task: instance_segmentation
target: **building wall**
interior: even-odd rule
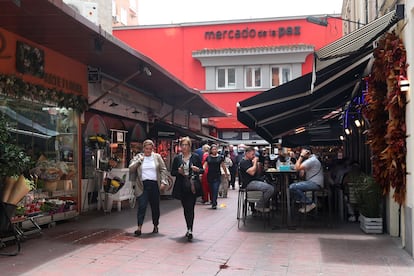
[[[413,236],[414,222],[414,185],[413,187],[414,179],[414,137],[413,139],[414,131],[414,103],[412,99],[414,68],[411,63],[414,59],[414,7],[414,0],[407,0],[405,3],[406,24],[403,30],[403,38],[407,53],[407,60],[410,65],[407,72],[410,83],[410,89],[408,92],[408,104],[406,110],[407,138],[407,154],[406,158],[407,164],[407,194],[405,206],[403,206],[402,214],[403,218],[402,231],[403,229],[403,245],[408,252],[413,256],[414,240]]]
[[[260,89],[251,89],[239,88],[225,91],[217,89],[211,74],[205,74],[216,67],[204,67],[199,60],[193,57],[194,51],[209,50],[219,50],[228,49],[233,52],[239,49],[256,49],[274,47],[283,47],[287,48],[297,45],[310,45],[316,50],[342,36],[342,25],[339,20],[329,19],[329,26],[323,27],[307,22],[305,17],[287,17],[285,18],[242,20],[195,23],[118,28],[114,29],[114,35],[122,40],[132,47],[151,58],[189,86],[200,90],[208,100],[228,113],[230,117],[216,119],[212,122],[220,129],[246,129],[246,127],[237,121],[236,112],[236,103],[263,91],[268,90],[271,86],[264,86]],[[298,77],[312,71],[313,57],[310,51],[299,66],[293,64],[292,69],[293,78]],[[264,56],[250,52],[248,57],[244,56],[246,63],[241,62],[241,66],[248,65],[254,60],[258,63],[258,59]],[[237,31],[249,33],[253,32],[255,36],[243,38],[232,38],[228,34],[233,34]],[[301,34],[289,34],[278,32],[286,30],[290,27],[299,27]],[[269,61],[276,55],[270,55],[262,60],[261,64],[271,64],[276,61]],[[236,60],[229,54],[225,57],[221,57],[221,63],[226,59]],[[206,35],[207,31],[222,35],[213,37]],[[298,55],[293,52],[292,59],[282,60],[288,63]],[[286,57],[286,52],[284,56],[279,53],[280,57]],[[283,62],[280,58],[277,62]]]

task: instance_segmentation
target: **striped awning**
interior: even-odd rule
[[[369,51],[373,49],[372,43],[380,36],[387,31],[401,19],[404,17],[404,5],[397,5],[396,9],[350,33],[322,48],[315,52],[315,69],[318,71],[339,60],[344,57],[360,53],[363,51]]]

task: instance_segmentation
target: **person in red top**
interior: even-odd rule
[[[208,203],[211,198],[211,193],[207,178],[208,168],[207,168],[204,173],[203,175],[202,173],[201,179],[203,192],[202,203]],[[204,164],[206,160],[209,155],[210,147],[208,144],[206,144],[202,146],[203,153],[202,158],[202,164],[204,167]]]

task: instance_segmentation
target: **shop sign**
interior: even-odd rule
[[[286,27],[280,27],[277,29],[273,29],[265,30],[261,29],[257,30],[254,28],[234,29],[229,30],[213,31],[206,31],[204,36],[206,40],[211,40],[215,39],[219,40],[230,39],[244,39],[267,38],[267,37],[274,38],[280,38],[286,36],[290,36],[294,35],[296,36],[301,34],[300,30],[301,26],[290,26]]]
[[[63,89],[67,89],[78,93],[82,93],[82,86],[81,84],[50,73],[45,72],[43,78],[46,83],[50,84]]]
[[[18,72],[25,74],[29,74],[38,77],[42,79],[47,83],[61,89],[65,89],[82,94],[82,85],[74,81],[69,80],[57,75],[50,73],[45,72],[45,54],[43,49],[36,47],[30,45],[26,43],[21,41],[17,41],[16,48],[16,68]],[[2,40],[0,35],[0,54],[2,49]]]
[[[158,131],[158,137],[175,137],[175,132],[165,131]]]

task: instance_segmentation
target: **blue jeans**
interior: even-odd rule
[[[298,182],[290,184],[289,189],[292,193],[294,197],[294,199],[301,202],[302,203],[306,203],[307,205],[312,203],[312,200],[307,197],[306,196],[305,192],[307,191],[318,190],[321,188],[319,185],[312,181],[300,181],[302,182]]]
[[[274,187],[270,184],[261,181],[255,180],[251,181],[250,181],[246,188],[246,190],[251,191],[260,191],[264,192],[263,197],[264,201],[263,202],[261,201],[257,202],[256,207],[258,208],[262,208],[267,206],[270,198],[271,198],[274,193]]]
[[[160,212],[160,194],[158,184],[156,181],[144,181],[144,189],[142,194],[138,197],[137,226],[142,226],[144,221],[148,203],[149,201],[151,209],[152,215],[152,219],[154,226],[158,226],[159,222]]]
[[[220,178],[214,180],[210,182],[209,181],[209,185],[211,193],[212,206],[217,206],[217,201],[218,195],[220,184],[221,183]]]

